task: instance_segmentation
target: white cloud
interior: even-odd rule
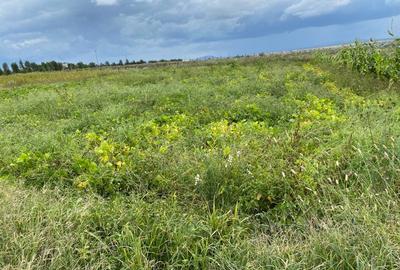
[[[116,5],[118,4],[118,0],[93,0],[91,1],[97,4],[95,5],[102,6],[109,6]]]
[[[40,44],[44,44],[48,42],[49,41],[47,37],[41,36],[43,37],[27,37],[31,35],[30,34],[26,35],[25,34],[21,35],[13,35],[6,38],[2,41],[4,47],[16,50],[26,49],[38,46]]]
[[[22,49],[27,48],[44,43],[48,42],[48,39],[46,38],[35,38],[33,39],[23,40],[23,41],[16,43],[12,44],[13,48],[18,49]]]
[[[285,19],[291,16],[297,17],[302,19],[307,18],[319,16],[328,14],[340,8],[351,4],[351,0],[318,0],[320,1],[312,0],[301,0],[300,2],[292,4],[292,5],[285,9],[282,19]]]

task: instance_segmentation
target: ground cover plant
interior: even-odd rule
[[[1,78],[0,102],[0,267],[6,269],[392,269],[399,268],[400,250],[399,240],[400,108],[399,86],[395,82],[342,66],[331,58],[304,54],[223,60],[196,65],[185,65],[111,71],[76,71],[70,74],[61,73],[19,74]]]

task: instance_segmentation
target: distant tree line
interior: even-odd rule
[[[4,62],[0,68],[0,75],[7,75],[20,73],[41,72],[54,71],[69,70],[84,69],[88,68],[105,67],[112,67],[134,65],[138,65],[150,63],[182,62],[182,59],[158,60],[151,60],[147,62],[143,60],[135,61],[129,61],[127,58],[125,61],[121,60],[118,62],[111,62],[107,61],[103,63],[97,64],[93,62],[87,63],[80,62],[76,63],[63,63],[54,61],[37,63],[28,61],[24,61],[14,62],[10,64]]]

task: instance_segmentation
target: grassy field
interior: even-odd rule
[[[311,55],[291,55],[217,61],[203,65],[159,67],[141,69],[62,72],[6,76],[0,77],[0,247],[0,268],[7,269],[400,269],[400,86],[366,75],[362,76],[346,68],[319,61]]]

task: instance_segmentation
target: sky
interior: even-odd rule
[[[169,59],[174,58],[193,59],[205,56],[229,56],[317,47],[351,42],[357,39],[366,40],[370,38],[379,39],[388,38],[389,29],[400,35],[400,0],[0,0],[0,62],[8,62],[26,60],[39,62],[54,60],[64,62],[97,62],[96,57],[101,62],[123,59],[136,60]]]

